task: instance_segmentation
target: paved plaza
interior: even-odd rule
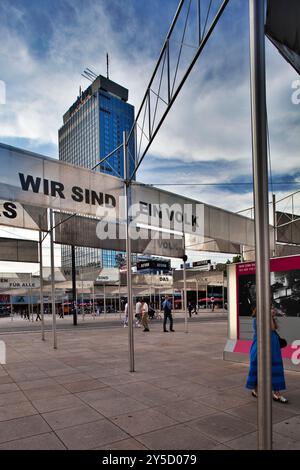
[[[227,325],[226,320],[196,321],[191,320],[188,335],[184,331],[184,323],[178,321],[175,325],[176,333],[163,333],[161,323],[152,323],[150,334],[135,328],[136,373],[128,373],[128,330],[123,327],[71,329],[58,331],[58,349],[53,351],[51,333],[47,333],[45,342],[41,341],[39,333],[35,332],[1,334],[0,340],[5,340],[7,347],[7,364],[0,367],[0,449],[148,449],[153,450],[256,449],[256,402],[244,387],[247,370],[246,364],[229,363],[222,360],[222,351],[226,341]],[[273,404],[274,449],[300,449],[300,373],[286,372],[288,390],[286,394],[290,401],[289,405]]]

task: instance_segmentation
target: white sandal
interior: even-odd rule
[[[287,399],[281,395],[277,395],[273,393],[273,400],[277,402],[284,403],[282,404],[286,404],[288,403],[288,399]]]

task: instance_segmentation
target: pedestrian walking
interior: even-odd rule
[[[142,313],[142,324],[144,328],[143,332],[149,332],[148,317],[148,306],[147,302],[143,300],[142,303],[142,309],[141,307]]]
[[[124,328],[128,327],[128,302],[126,302],[125,307],[125,311],[124,324]]]
[[[191,318],[192,317],[192,313],[193,307],[191,303],[192,302],[189,302],[188,307],[189,317]]]
[[[40,311],[37,306],[36,315],[36,321],[39,321],[37,320],[41,321]]]
[[[170,326],[170,331],[172,332],[176,331],[173,328],[172,306],[168,295],[166,296],[164,301],[162,305],[163,311],[164,312],[163,329],[164,332],[168,332],[167,327],[167,321],[169,318]]]
[[[59,306],[58,310],[59,318],[64,318],[64,314],[63,307],[61,306]]]
[[[136,327],[140,327],[140,322],[142,315],[142,304],[140,300],[141,299],[138,299],[136,305],[136,312],[135,316],[136,320],[135,325]]]
[[[275,318],[275,312],[273,308],[271,312],[272,318],[272,333],[271,337],[272,359],[272,390],[273,400],[285,404],[289,401],[280,393],[281,390],[285,390],[286,388],[283,365],[280,343],[280,338],[276,330],[279,328]],[[256,312],[256,308],[252,312],[254,336],[250,352],[250,368],[246,384],[246,388],[251,389],[253,397],[257,398],[257,387],[258,383],[257,374],[257,333]]]

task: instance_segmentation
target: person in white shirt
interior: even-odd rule
[[[135,314],[136,322],[136,327],[140,327],[140,322],[142,314],[142,304],[138,298],[138,300],[136,304],[136,316]]]
[[[148,317],[148,306],[147,302],[143,300],[142,305],[142,324],[144,328],[143,332],[149,332]]]
[[[128,326],[128,302],[126,302],[125,307],[125,311],[124,324],[124,328]]]

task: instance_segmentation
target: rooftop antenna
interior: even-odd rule
[[[107,72],[107,79],[109,79],[109,56],[107,52],[106,54],[106,58]]]
[[[92,82],[98,77],[97,74],[90,69],[89,68],[85,68],[83,73],[81,75],[85,78],[91,81]]]

